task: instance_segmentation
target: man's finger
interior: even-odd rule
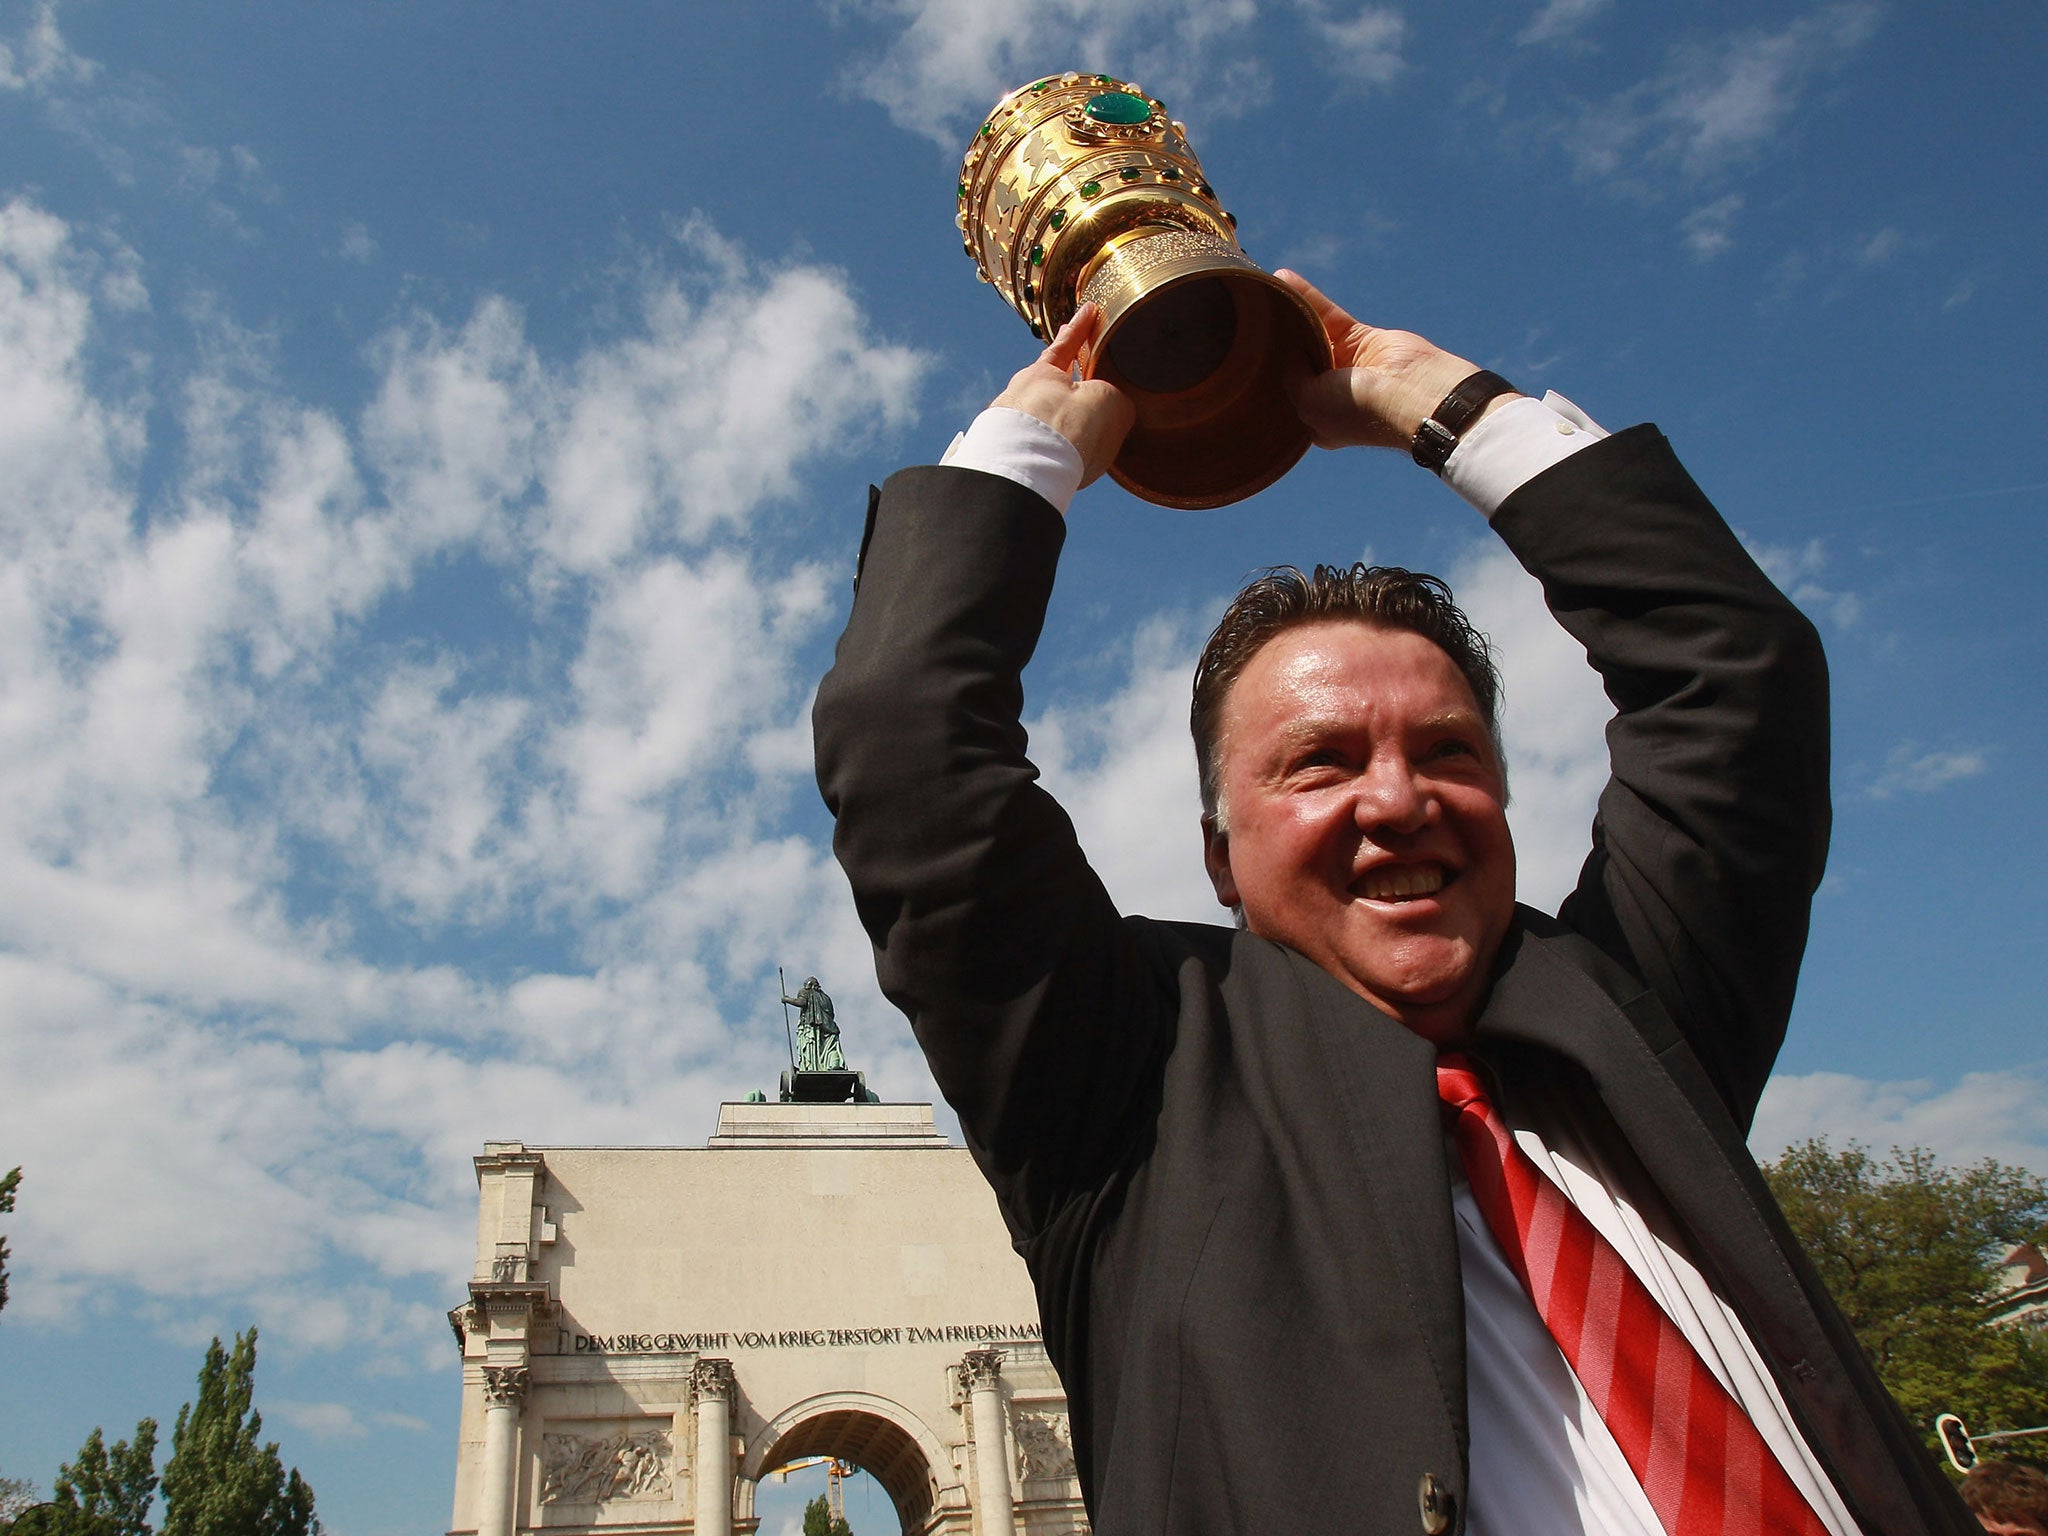
[[[1064,372],[1070,371],[1094,329],[1100,314],[1099,308],[1091,302],[1083,304],[1054,337],[1039,360]]]
[[[1280,267],[1274,275],[1304,298],[1316,313],[1332,343],[1354,331],[1369,332],[1372,328],[1364,325],[1312,284],[1290,269]]]

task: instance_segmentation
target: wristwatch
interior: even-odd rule
[[[1411,455],[1417,464],[1439,475],[1461,436],[1489,402],[1501,395],[1514,392],[1514,387],[1508,380],[1490,370],[1480,370],[1470,375],[1449,392],[1427,420],[1422,421],[1411,442]]]

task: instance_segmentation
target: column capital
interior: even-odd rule
[[[999,1386],[1003,1354],[997,1349],[971,1350],[963,1357],[960,1368],[964,1379],[970,1390],[994,1389]]]
[[[517,1409],[527,1394],[529,1383],[529,1369],[524,1366],[487,1366],[482,1367],[486,1405],[492,1407],[505,1406]]]
[[[713,1357],[698,1358],[691,1371],[690,1382],[693,1395],[699,1401],[712,1397],[730,1404],[736,1394],[736,1377],[731,1359]]]

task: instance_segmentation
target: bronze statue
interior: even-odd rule
[[[785,995],[782,1001],[799,1009],[796,1032],[795,1071],[803,1072],[848,1070],[831,999],[815,977],[809,977],[794,997]]]

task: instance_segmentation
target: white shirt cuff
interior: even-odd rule
[[[1489,519],[1512,493],[1545,470],[1609,434],[1568,399],[1550,391],[1540,400],[1524,397],[1506,402],[1475,426],[1459,442],[1445,464],[1442,479]]]
[[[1031,415],[1006,407],[992,406],[982,411],[965,432],[957,434],[940,462],[944,465],[978,470],[1008,478],[1041,495],[1064,516],[1080,485],[1084,467],[1080,452],[1064,435]]]

